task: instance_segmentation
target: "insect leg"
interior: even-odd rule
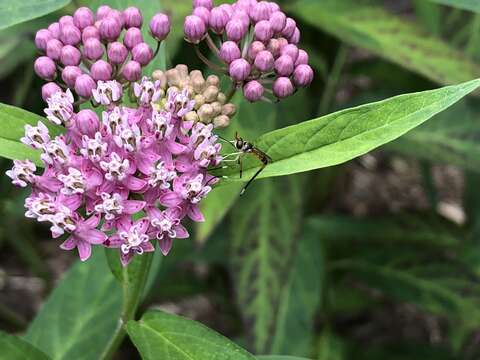
[[[245,192],[249,186],[256,178],[259,174],[263,171],[267,164],[264,163],[261,167],[247,183],[241,191],[240,196],[242,196]]]
[[[240,178],[242,178],[243,172],[243,162],[241,157],[239,155],[238,160],[238,164],[240,168]]]

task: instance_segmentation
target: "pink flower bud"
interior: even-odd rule
[[[209,10],[211,10],[213,6],[213,1],[211,0],[193,0],[193,8],[202,7],[204,7],[208,9]]]
[[[54,22],[48,26],[48,30],[50,31],[52,38],[56,39],[60,39],[60,35],[61,33],[60,29],[60,25],[58,22]]]
[[[279,11],[277,11],[271,14],[269,21],[274,32],[275,33],[279,33],[285,28],[286,22],[286,16],[283,12]]]
[[[282,30],[282,34],[285,38],[289,38],[294,34],[296,26],[296,22],[291,18],[288,18],[287,17],[286,22],[284,29]]]
[[[280,77],[275,80],[275,81],[273,85],[273,91],[275,96],[280,99],[285,98],[293,94],[295,90],[295,89],[292,83],[289,78],[285,77]]]
[[[86,135],[92,138],[94,137],[96,132],[99,130],[99,126],[100,122],[98,117],[94,111],[87,109],[78,112],[75,118],[75,125],[78,130],[82,135]]]
[[[94,38],[88,38],[84,44],[83,53],[86,58],[90,60],[96,60],[100,59],[103,55],[104,51],[104,48],[102,44],[98,39]]]
[[[193,15],[195,15],[201,18],[204,22],[208,28],[210,16],[210,10],[202,6],[199,7],[196,7],[193,11]]]
[[[195,15],[190,15],[185,18],[184,28],[184,32],[186,40],[195,44],[199,42],[204,36],[207,30],[204,21],[199,17]]]
[[[66,45],[72,45],[74,46],[80,43],[81,39],[81,32],[76,26],[72,25],[62,25],[61,28],[60,40]]]
[[[275,58],[279,56],[280,54],[280,41],[277,39],[271,39],[268,44],[267,47],[268,51],[270,51],[274,57]]]
[[[309,60],[309,57],[307,52],[301,49],[299,51],[298,57],[296,61],[295,66],[301,65],[304,64],[308,64]]]
[[[115,43],[110,43],[108,46],[108,58],[111,63],[116,65],[121,64],[125,61],[128,55],[128,50],[122,43],[118,42],[113,42]]]
[[[83,74],[83,75],[78,76],[75,83],[75,90],[77,94],[81,97],[86,98],[90,98],[92,95],[92,90],[96,88],[96,84],[94,80],[88,75],[87,74]]]
[[[255,38],[261,41],[266,42],[271,39],[273,35],[273,31],[271,27],[270,22],[266,20],[260,20],[255,26]]]
[[[61,53],[60,59],[63,65],[68,66],[68,65],[75,66],[79,65],[81,60],[81,54],[79,50],[75,47],[70,45],[67,45],[62,48]]]
[[[63,26],[70,25],[74,26],[73,17],[69,15],[65,15],[65,16],[60,17],[59,22],[60,26],[60,30]]]
[[[288,40],[282,37],[280,38],[277,39],[277,40],[279,44],[279,48],[280,50],[284,48],[283,47],[287,46],[289,44]]]
[[[227,41],[222,44],[219,54],[220,59],[221,59],[228,64],[229,64],[233,61],[241,57],[241,52],[237,44],[237,43],[231,41]]]
[[[49,82],[49,83],[44,84],[41,91],[42,93],[42,99],[46,102],[51,96],[60,91],[62,91],[60,87],[57,84],[53,82]]]
[[[149,25],[151,34],[157,41],[161,41],[165,39],[168,35],[170,32],[171,28],[171,24],[169,19],[167,15],[161,13],[157,13],[151,20]]]
[[[85,43],[87,39],[91,38],[95,38],[98,40],[100,40],[100,34],[98,28],[94,26],[88,26],[82,30],[82,42]]]
[[[248,26],[246,26],[243,21],[235,17],[229,21],[226,26],[226,32],[228,39],[233,41],[238,42],[245,36],[248,29]]]
[[[131,6],[124,10],[123,15],[125,26],[127,29],[132,27],[136,27],[140,28],[142,26],[143,22],[143,17],[140,10],[136,7]]]
[[[238,0],[235,5],[235,10],[241,10],[246,12],[249,13],[252,11],[254,6],[256,5],[256,1],[246,0]]]
[[[75,86],[76,80],[81,74],[82,76],[82,70],[77,66],[66,66],[63,70],[61,75],[62,79],[69,88],[74,88]]]
[[[137,81],[140,79],[141,75],[141,66],[138,62],[131,60],[133,61],[130,61],[123,67],[122,72],[123,77],[127,80],[131,82]]]
[[[230,19],[230,17],[228,13],[221,7],[215,7],[210,11],[210,15],[209,24],[211,28],[215,33],[220,34],[224,31],[226,25]]]
[[[269,2],[269,5],[271,14],[273,14],[275,12],[280,11],[280,7],[277,3],[271,2]]]
[[[258,81],[254,80],[247,82],[246,84],[243,88],[243,93],[246,99],[251,102],[255,102],[261,99],[263,95],[264,91],[264,87]]]
[[[293,75],[293,79],[296,86],[301,87],[305,87],[309,85],[310,85],[313,80],[314,76],[314,73],[312,69],[309,65],[301,64],[296,67]]]
[[[53,37],[50,31],[46,29],[42,29],[38,31],[37,32],[35,36],[35,46],[40,50],[45,51],[49,40],[53,39]]]
[[[63,47],[63,43],[59,40],[55,39],[50,39],[47,44],[46,51],[47,56],[56,61],[58,61],[59,60],[61,55],[61,51]]]
[[[108,16],[101,21],[99,29],[100,35],[102,39],[109,41],[115,41],[119,36],[121,32],[122,28],[120,23],[113,17]]]
[[[153,56],[153,51],[149,45],[145,43],[140,43],[135,46],[132,50],[132,56],[133,60],[139,63],[143,66],[145,66],[152,60]]]
[[[275,71],[281,76],[289,76],[293,73],[294,69],[294,62],[290,56],[286,55],[281,55],[275,62]]]
[[[250,15],[253,21],[255,22],[259,22],[263,20],[268,20],[270,16],[271,12],[271,8],[267,1],[262,1],[253,6],[251,10]]]
[[[258,53],[264,50],[265,50],[265,45],[261,42],[257,41],[253,41],[248,50],[248,56],[251,61],[253,61],[256,57]]]
[[[94,24],[94,15],[92,11],[88,8],[86,7],[79,7],[75,12],[73,16],[73,21],[75,26],[81,30],[82,30],[88,26],[90,26]]]
[[[263,72],[268,72],[272,70],[273,69],[275,60],[271,52],[270,52],[266,50],[259,52],[256,57],[254,64],[257,69]]]
[[[296,45],[300,42],[301,36],[301,35],[300,31],[298,27],[296,27],[294,33],[289,39],[291,43]]]
[[[231,15],[230,20],[237,19],[235,20],[240,20],[244,25],[244,26],[248,28],[250,25],[250,18],[247,12],[242,10],[236,10],[232,16]]]
[[[229,73],[232,79],[236,81],[243,81],[247,79],[250,74],[251,70],[251,66],[250,65],[245,59],[241,58],[240,59],[234,60],[230,65],[229,69]]]
[[[110,80],[112,76],[112,66],[107,62],[103,60],[98,60],[91,66],[90,71],[92,78],[96,81],[100,80],[107,81],[105,80]]]
[[[52,80],[55,78],[56,74],[56,66],[54,61],[48,57],[46,56],[42,56],[38,58],[37,58],[34,64],[34,69],[37,75],[43,79],[48,80]]]
[[[287,45],[281,49],[281,55],[287,55],[291,57],[294,63],[297,61],[299,53],[299,50],[296,45],[292,44],[289,44]]]
[[[221,4],[218,8],[224,11],[228,16],[230,19],[233,15],[234,11],[232,5],[228,4]],[[213,12],[213,9],[212,10]]]
[[[121,29],[125,26],[125,20],[122,12],[118,10],[114,9],[112,9],[108,14],[107,18],[112,18],[116,19],[119,24]]]
[[[123,41],[126,47],[130,50],[134,48],[138,44],[143,42],[143,37],[141,33],[140,29],[132,27],[127,30],[124,36],[124,40]]]
[[[112,9],[107,5],[102,5],[97,9],[96,16],[97,20],[102,20],[107,17],[110,12]]]

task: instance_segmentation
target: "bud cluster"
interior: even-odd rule
[[[170,91],[185,92],[191,100],[195,102],[193,109],[185,115],[185,121],[200,122],[206,124],[212,124],[216,128],[223,128],[228,126],[232,117],[236,114],[236,106],[231,103],[227,103],[227,97],[220,89],[220,79],[215,75],[210,75],[205,79],[201,71],[197,70],[190,71],[186,65],[180,64],[175,67],[165,72],[157,70],[152,74],[153,79],[159,81],[162,89],[168,88]],[[160,103],[163,107],[167,99],[163,98]]]
[[[199,43],[204,41],[209,48],[223,63],[225,67],[220,69],[230,76],[237,88],[242,88],[245,98],[252,102],[267,99],[264,94],[269,91],[276,99],[283,99],[293,94],[299,88],[308,86],[313,80],[314,74],[312,69],[308,64],[308,54],[297,47],[300,40],[300,32],[294,20],[285,15],[277,4],[273,2],[252,0],[239,0],[232,4],[223,4],[217,7],[213,7],[213,0],[193,0],[193,13],[186,17],[184,24],[185,39],[195,45],[199,57],[212,68],[219,68],[200,52]],[[271,85],[271,89],[266,88]]]
[[[90,99],[98,81],[117,80],[121,83],[138,81],[142,75],[142,68],[150,63],[158,51],[161,42],[166,38],[170,31],[170,22],[168,17],[161,13],[156,14],[149,23],[150,34],[157,42],[157,47],[155,51],[145,42],[141,30],[144,19],[139,9],[135,7],[129,7],[122,12],[105,5],[99,7],[95,15],[88,7],[82,7],[76,10],[73,16],[62,16],[58,21],[49,25],[47,29],[42,29],[37,32],[35,38],[36,47],[42,52],[42,56],[37,58],[34,65],[35,72],[43,79],[49,81],[42,90],[44,101],[60,90],[60,86],[74,90],[79,97],[85,99]]]
[[[222,160],[217,136],[213,134],[213,125],[190,121],[185,118],[197,105],[188,97],[187,90],[174,87],[161,87],[161,80],[154,80],[144,77],[141,81],[133,84],[133,95],[137,103],[134,108],[121,105],[122,93],[121,85],[115,80],[97,82],[95,98],[104,109],[101,119],[91,110],[74,111],[74,99],[70,90],[56,92],[48,98],[46,112],[49,122],[66,127],[64,134],[53,137],[42,122],[35,126],[26,125],[22,143],[40,150],[44,168],[43,173],[38,174],[34,162],[15,160],[13,168],[6,173],[15,185],[22,187],[32,186],[32,194],[25,200],[26,216],[50,224],[53,238],[67,235],[60,247],[65,250],[77,249],[82,262],[90,257],[92,246],[103,246],[118,249],[122,264],[127,265],[134,255],[154,251],[153,241],[158,241],[161,252],[166,255],[171,248],[173,240],[186,238],[190,235],[182,224],[188,217],[194,221],[204,221],[198,203],[207,196],[217,179],[208,174],[208,168],[217,166]]]

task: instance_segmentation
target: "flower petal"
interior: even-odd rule
[[[141,191],[147,184],[148,183],[144,180],[137,178],[133,176],[129,176],[124,182],[124,185],[129,189],[136,192]]]
[[[79,255],[81,261],[86,261],[91,255],[91,246],[88,242],[84,241],[78,241],[77,246],[78,251]]]
[[[199,205],[195,205],[191,204],[189,208],[187,213],[188,217],[194,221],[199,222],[204,222],[205,220],[205,219],[198,206]]]
[[[164,256],[168,255],[169,251],[171,250],[173,242],[171,238],[167,236],[164,236],[163,238],[158,241],[160,250]]]
[[[91,244],[103,244],[107,238],[107,236],[101,231],[94,229],[90,229],[88,230],[82,231],[81,235],[83,240]]]
[[[122,202],[122,204],[124,213],[129,214],[134,214],[140,211],[145,207],[146,203],[145,201],[135,200],[126,200]]]
[[[189,234],[187,230],[183,225],[179,224],[174,227],[174,229],[176,234],[176,238],[183,239],[184,239],[189,237]]]
[[[183,200],[181,196],[177,193],[172,191],[170,191],[161,195],[159,199],[160,202],[163,206],[170,207],[178,206],[182,201]]]
[[[60,248],[64,250],[70,250],[74,249],[77,245],[77,241],[75,237],[73,236],[69,236],[60,246]]]

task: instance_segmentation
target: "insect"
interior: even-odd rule
[[[220,138],[234,147],[237,151],[224,157],[224,162],[229,162],[233,161],[238,163],[240,167],[240,179],[243,174],[243,168],[242,157],[246,154],[250,154],[254,156],[263,163],[260,168],[247,183],[243,188],[240,194],[241,197],[245,192],[249,186],[264,169],[267,165],[273,161],[271,157],[256,147],[251,143],[242,139],[236,131],[235,136],[235,140],[230,141],[225,139],[221,137]],[[233,156],[233,159],[227,159]]]

